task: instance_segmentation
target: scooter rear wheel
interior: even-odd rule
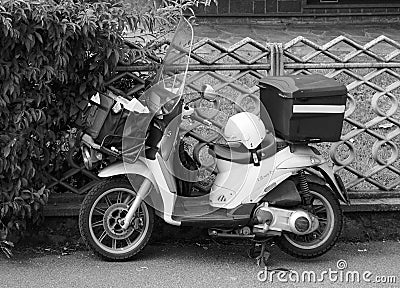
[[[81,235],[88,247],[97,255],[106,260],[113,261],[132,259],[137,254],[145,247],[152,233],[154,222],[154,209],[144,202],[141,203],[130,225],[127,229],[122,229],[120,220],[125,216],[131,204],[136,196],[136,192],[127,179],[107,179],[102,181],[89,191],[84,200],[81,207],[79,217],[79,226]]]
[[[309,234],[300,236],[293,233],[285,233],[278,239],[277,244],[282,250],[288,254],[298,258],[314,258],[322,255],[332,248],[335,244],[341,232],[343,220],[343,214],[339,202],[332,192],[328,187],[312,183],[309,183],[310,192],[312,196],[312,204],[314,211],[309,211],[317,216],[320,224],[317,230]]]

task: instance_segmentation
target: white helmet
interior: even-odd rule
[[[243,112],[236,114],[229,118],[226,125],[224,129],[224,135],[229,143],[231,141],[236,141],[241,143],[248,149],[255,149],[262,141],[265,138],[266,134],[265,126],[259,117],[249,112]]]

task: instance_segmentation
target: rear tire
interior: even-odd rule
[[[151,236],[154,224],[154,209],[144,202],[141,203],[128,229],[123,230],[118,221],[125,216],[136,195],[136,192],[127,179],[107,179],[102,181],[90,190],[83,202],[80,210],[79,219],[79,227],[82,238],[91,250],[97,255],[106,260],[113,261],[130,260],[145,247]]]
[[[318,257],[324,254],[334,246],[341,232],[343,221],[343,214],[338,200],[333,193],[328,187],[313,183],[309,183],[310,192],[313,197],[313,206],[316,212],[314,215],[318,217],[320,222],[320,227],[315,232],[302,236],[289,232],[282,234],[277,242],[282,251],[292,256],[305,259]]]

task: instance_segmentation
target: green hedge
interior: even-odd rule
[[[47,181],[43,168],[44,151],[51,151],[45,156],[51,160],[57,158],[60,150],[51,149],[59,143],[60,131],[67,130],[71,121],[79,111],[76,104],[89,95],[93,89],[102,89],[105,81],[114,70],[122,54],[123,40],[123,32],[127,27],[134,31],[154,33],[156,29],[163,31],[177,19],[182,10],[203,1],[158,1],[158,7],[153,6],[153,1],[136,0],[114,1],[94,1],[52,0],[31,1],[27,0],[3,0],[0,5],[0,243],[0,248],[4,249],[9,232],[23,230],[29,218],[33,223],[39,219],[40,211],[47,201],[49,192],[45,185]],[[140,46],[133,54],[139,61],[152,51],[150,47]]]

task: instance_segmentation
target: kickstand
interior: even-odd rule
[[[270,252],[268,251],[267,250],[266,246],[271,242],[267,240],[260,242],[255,242],[249,250],[249,254],[248,252],[250,258],[256,259],[256,263],[258,266],[262,266],[263,263],[265,267],[266,265],[267,267],[267,262],[270,256]],[[261,246],[261,249],[259,254],[257,257],[257,251],[256,251],[259,246]]]

